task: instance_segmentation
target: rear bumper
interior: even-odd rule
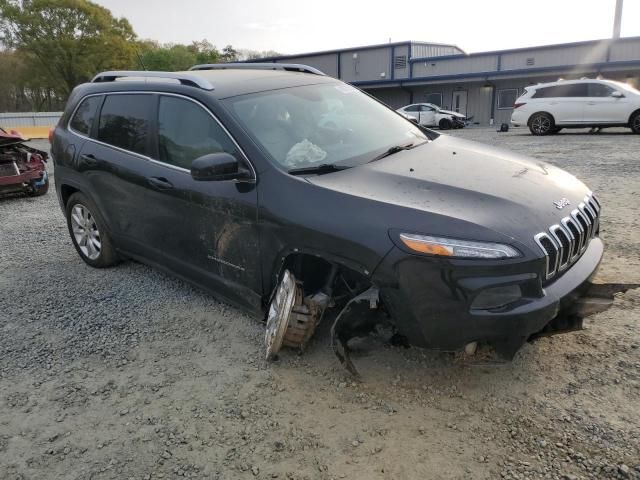
[[[500,264],[477,266],[462,263],[444,262],[406,254],[398,250],[389,255],[376,275],[381,283],[381,298],[395,321],[399,331],[414,345],[441,350],[452,351],[460,350],[468,343],[478,341],[493,344],[498,352],[508,357],[512,356],[529,338],[541,331],[560,313],[572,305],[590,286],[590,280],[596,272],[603,253],[603,244],[599,238],[594,238],[581,258],[559,278],[543,288],[538,271],[538,262],[532,261],[508,265]],[[521,299],[506,306],[491,310],[479,310],[470,308],[473,300],[480,292],[488,288],[518,284],[524,294]]]
[[[511,124],[517,127],[528,124],[527,123],[527,119],[525,114],[524,113],[517,110],[514,110],[511,117]]]

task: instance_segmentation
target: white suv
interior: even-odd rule
[[[606,127],[630,127],[634,133],[640,133],[640,92],[627,84],[608,80],[583,79],[553,82],[526,87],[525,91],[515,102],[511,122],[516,126],[527,125],[533,135],[544,135],[557,133],[563,128]]]

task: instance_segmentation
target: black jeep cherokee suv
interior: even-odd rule
[[[328,308],[334,311],[333,339],[342,344],[371,326],[368,318],[383,318],[411,344],[452,351],[482,342],[493,344],[499,353],[510,358],[525,341],[540,333],[579,328],[581,320],[558,319],[585,290],[601,259],[604,245],[598,237],[600,203],[583,183],[561,169],[518,155],[422,129],[356,88],[301,65],[235,64],[198,66],[187,72],[105,72],[74,90],[55,133],[52,148],[57,193],[67,220],[71,239],[81,258],[92,267],[108,267],[127,256],[167,271],[267,319],[267,357],[284,345],[303,347]]]

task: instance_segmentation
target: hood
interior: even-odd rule
[[[441,108],[438,113],[449,115],[450,115],[461,118],[465,118],[465,115],[462,114],[457,112],[446,110],[442,110]]]
[[[580,203],[589,191],[586,186],[572,175],[556,167],[507,151],[441,134],[436,140],[409,150],[400,152],[378,161],[342,171],[308,178],[311,183],[343,193],[463,221],[497,232],[535,249],[533,236],[558,222]],[[416,232],[447,236],[446,222],[433,222],[438,231],[433,231],[426,217],[424,226],[398,225],[403,215],[398,215],[389,228],[411,228]],[[571,203],[559,210],[554,203],[565,198]]]

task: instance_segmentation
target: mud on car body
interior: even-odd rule
[[[84,261],[99,268],[114,265],[122,258],[131,257],[170,272],[266,319],[267,357],[272,357],[284,346],[303,348],[321,320],[331,321],[334,350],[351,371],[347,344],[352,337],[367,334],[377,323],[388,323],[395,338],[415,345],[444,350],[472,349],[478,342],[490,344],[508,359],[527,341],[538,335],[581,329],[590,283],[604,252],[599,236],[600,202],[582,182],[558,168],[512,153],[442,135],[417,125],[358,90],[306,66],[279,64],[202,65],[189,72],[106,72],[74,90],[54,136],[52,152],[56,167],[56,188],[74,245]]]
[[[25,144],[27,140],[23,138],[16,132],[7,132],[0,128],[0,195],[23,193],[33,196],[43,195],[48,192],[49,181],[46,169],[46,164],[48,157],[48,153],[30,147]]]

